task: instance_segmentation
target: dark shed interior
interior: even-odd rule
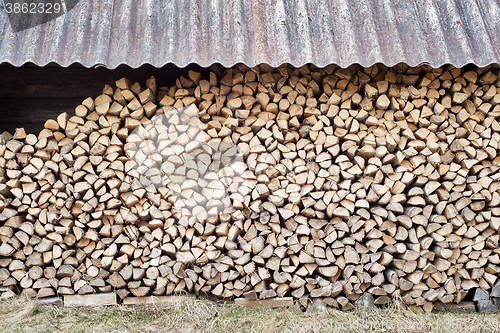
[[[74,64],[66,68],[53,63],[40,67],[30,63],[19,67],[4,63],[0,65],[0,133],[7,130],[12,133],[19,127],[24,127],[27,133],[38,133],[43,127],[44,122],[48,119],[55,119],[62,111],[74,116],[74,109],[86,98],[90,96],[94,98],[100,95],[105,84],[113,86],[115,81],[123,77],[127,78],[142,85],[151,76],[155,76],[159,87],[174,85],[176,79],[182,75],[187,75],[189,68],[203,73],[208,70],[195,65],[190,65],[184,68],[180,68],[170,64],[160,68],[156,68],[150,65],[145,65],[137,69],[122,65],[112,71],[103,67],[87,68],[79,64]]]

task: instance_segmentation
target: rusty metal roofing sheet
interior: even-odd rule
[[[449,63],[459,67],[471,62],[479,66],[500,62],[500,3],[496,0],[314,0],[204,0],[190,1],[176,0],[156,1],[109,0],[89,1],[81,0],[64,15],[36,27],[18,32],[12,30],[5,10],[0,9],[0,63],[7,62],[17,66],[30,62],[40,65],[55,62],[63,66],[80,63],[87,67],[101,64],[113,69],[123,63],[135,68],[147,63],[157,67],[170,63],[183,67],[191,63],[207,66],[217,62],[227,67],[240,62],[252,66],[262,62],[274,66],[287,63],[297,66],[310,62],[320,66],[332,63],[345,67],[355,63],[365,66],[380,62],[390,66],[403,61],[411,66],[426,62],[434,67]]]

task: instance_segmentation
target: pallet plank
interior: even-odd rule
[[[261,307],[262,308],[269,308],[288,307],[293,306],[293,297],[275,297],[277,298],[262,300],[251,300],[244,298],[239,298],[235,299],[235,304],[246,307],[251,308]]]
[[[193,299],[193,296],[189,296],[156,296],[134,297],[130,297],[123,299],[123,304],[126,305],[153,304],[169,303],[174,304],[181,304]]]
[[[101,294],[77,295],[64,295],[64,305],[68,307],[69,306],[90,306],[95,307],[93,306],[115,305],[117,304],[116,293],[103,293]]]

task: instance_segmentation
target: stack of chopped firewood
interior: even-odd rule
[[[349,310],[362,294],[370,293],[379,305],[398,297],[408,304],[432,308],[432,302],[460,302],[473,288],[491,290],[500,278],[500,157],[496,155],[500,145],[500,71],[490,66],[465,70],[448,66],[438,68],[376,65],[366,68],[354,66],[344,69],[331,65],[321,69],[311,65],[299,68],[240,65],[207,77],[191,70],[172,87],[158,88],[153,77],[143,85],[124,79],[117,80],[115,89],[106,85],[101,96],[85,99],[72,115],[65,113],[47,121],[38,136],[18,128],[13,135],[4,131],[0,145],[0,284],[29,297],[114,292],[121,296],[167,295],[182,292],[257,299],[291,296],[304,305],[312,298],[320,298],[329,305]]]

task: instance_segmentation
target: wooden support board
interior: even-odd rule
[[[35,303],[36,302],[37,305],[60,306],[61,306],[65,303],[63,303],[63,299],[60,297],[47,297],[49,298],[36,299]]]
[[[250,308],[260,307],[265,308],[269,308],[288,307],[293,306],[293,297],[277,297],[277,298],[262,300],[251,300],[244,298],[238,298],[235,300],[235,304]]]
[[[181,304],[186,302],[194,297],[190,295],[183,296],[159,296],[137,297],[130,297],[123,299],[123,304],[126,305],[153,304],[167,303],[176,304]]]
[[[470,301],[465,301],[467,302],[453,303],[449,303],[435,302],[434,305],[434,310],[441,311],[463,312],[475,312],[476,308],[474,302]]]
[[[104,293],[100,294],[78,295],[64,295],[64,306],[90,306],[95,307],[93,306],[115,305],[117,304],[116,295],[115,293]]]

